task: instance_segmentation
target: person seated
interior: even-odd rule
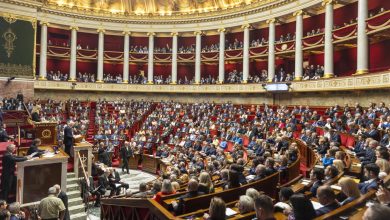
[[[333,189],[329,186],[320,186],[317,190],[317,197],[320,204],[324,206],[316,210],[316,215],[319,216],[323,215],[332,211],[340,207],[340,206],[336,200],[336,196]]]
[[[342,177],[338,182],[338,184],[341,188],[341,190],[346,197],[347,195],[347,198],[340,202],[340,206],[345,205],[351,202],[356,199],[357,199],[361,196],[360,191],[358,187],[358,185],[352,178],[348,177]]]
[[[120,193],[121,188],[123,188],[127,190],[129,187],[129,185],[127,183],[121,182],[121,179],[118,171],[114,169],[111,169],[110,172],[109,181],[112,188],[116,191],[116,195],[119,195]]]
[[[107,190],[111,191],[110,192],[110,197],[115,193],[114,189],[111,186],[108,178],[110,174],[110,170],[108,169],[107,168],[101,176],[99,176],[98,182],[99,186],[98,190],[101,195],[105,195]]]
[[[317,192],[317,189],[321,186],[323,185],[324,174],[324,170],[320,168],[313,168],[310,174],[310,179],[311,183],[307,186],[310,186],[310,191],[313,197],[315,197]]]
[[[236,188],[241,186],[239,179],[239,174],[238,172],[234,170],[230,170],[228,174],[228,181],[225,187],[225,189],[229,189]]]
[[[209,212],[207,215],[207,213],[202,217],[206,220],[222,220],[226,219],[226,205],[224,201],[221,198],[217,197],[213,197],[211,200],[209,208]]]
[[[214,191],[214,187],[209,173],[207,172],[202,172],[199,177],[199,182],[198,191],[201,192],[206,193],[204,194],[213,193]]]
[[[259,197],[255,199],[254,203],[254,207],[256,214],[256,216],[257,220],[270,220],[275,219],[274,216],[274,208],[272,200],[269,196],[265,195],[260,195]]]
[[[32,144],[29,148],[27,152],[27,155],[32,155],[30,154],[36,153],[34,157],[40,157],[45,151],[38,148],[41,144],[41,140],[38,138],[37,138],[33,140]]]
[[[363,220],[383,220],[388,219],[388,218],[390,215],[390,208],[387,206],[380,204],[375,204],[373,205],[368,207],[366,211],[364,212],[363,216]]]
[[[161,203],[161,197],[165,195],[169,195],[176,194],[176,192],[173,187],[171,181],[168,179],[164,179],[162,185],[161,191],[156,194],[153,199],[159,203]]]
[[[162,183],[158,180],[154,181],[153,184],[152,189],[147,192],[147,195],[151,197],[152,197],[157,194],[157,193],[161,191]]]
[[[376,154],[375,150],[379,144],[378,141],[370,139],[366,139],[371,141],[368,142],[368,146],[364,152],[355,155],[359,156],[360,162],[361,160],[362,167],[366,165],[366,164],[375,163],[376,159]]]
[[[148,198],[149,196],[147,190],[147,184],[143,182],[139,184],[139,192],[132,195],[130,196],[133,198]]]
[[[291,210],[291,207],[289,203],[290,199],[291,196],[294,195],[294,191],[289,187],[282,187],[279,192],[279,202],[275,204],[275,211],[279,211],[283,212],[283,210]]]
[[[254,211],[254,200],[250,197],[246,195],[243,195],[239,197],[238,205],[237,203],[239,213],[242,214],[248,213]]]
[[[261,194],[256,189],[252,188],[248,188],[246,191],[245,195],[249,196],[250,197],[254,200],[260,196]]]
[[[333,179],[333,178],[337,177],[337,176],[339,173],[338,169],[335,166],[331,165],[333,166],[328,166],[326,167],[324,172],[325,176],[324,181],[325,179],[325,183],[326,182]]]
[[[266,171],[266,166],[262,164],[261,164],[257,165],[257,166],[255,170],[255,172],[256,176],[249,182],[253,182],[264,178],[267,176]]]
[[[265,162],[266,170],[266,174],[267,176],[272,175],[272,174],[277,172],[277,170],[274,166],[275,162],[273,158],[269,157],[268,157]]]
[[[322,159],[323,166],[326,167],[333,164],[333,160],[335,159],[335,153],[338,151],[334,149],[329,149],[327,153]]]
[[[316,217],[316,213],[313,206],[312,202],[304,195],[299,193],[300,194],[295,194],[291,196],[289,202],[290,200],[291,208],[293,209],[285,209],[284,212],[288,217],[289,220],[311,220],[315,218]]]
[[[98,158],[99,162],[100,162],[110,167],[111,166],[111,162],[109,152],[108,153],[105,147],[103,142],[102,141],[99,145],[98,152]]]
[[[364,175],[366,179],[369,179],[366,181],[361,183],[360,182],[358,186],[362,194],[366,194],[369,190],[377,190],[378,188],[378,184],[379,178],[378,178],[380,170],[380,169],[377,164],[371,163],[373,164],[367,164],[364,168]]]
[[[175,202],[172,204],[175,214],[178,215],[182,214],[184,210],[184,199],[188,198],[192,198],[196,197],[200,195],[204,195],[204,193],[199,191],[199,186],[198,182],[194,179],[190,179],[192,180],[189,180],[187,188],[187,193],[181,196],[177,199],[180,202]]]
[[[0,142],[9,142],[7,141],[12,140],[12,137],[8,135],[6,129],[6,125],[4,124],[0,124]]]

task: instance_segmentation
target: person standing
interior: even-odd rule
[[[25,161],[32,158],[30,157],[32,156],[22,157],[14,155],[15,149],[15,145],[11,144],[7,146],[7,151],[4,155],[2,160],[3,168],[3,169],[1,177],[1,198],[7,201],[8,200],[8,196],[11,190],[15,188],[16,184],[15,168],[16,162],[20,162]]]
[[[68,206],[68,197],[66,193],[61,190],[61,186],[57,184],[53,186],[55,187],[57,193],[57,197],[62,201],[65,207],[64,220],[70,220],[70,216]]]
[[[38,214],[41,220],[64,220],[65,211],[66,209],[64,204],[61,200],[61,199],[57,198],[57,192],[55,187],[50,187],[48,191],[48,196],[40,201],[40,203],[38,207]]]
[[[122,171],[124,174],[124,169],[126,169],[127,173],[128,175],[129,173],[129,166],[128,161],[131,156],[133,156],[133,154],[132,150],[130,146],[130,143],[126,141],[122,147],[121,150],[122,167]]]
[[[71,158],[71,150],[73,146],[74,142],[73,131],[74,122],[72,121],[71,121],[65,126],[64,131],[64,139],[65,151]]]

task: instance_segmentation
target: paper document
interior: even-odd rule
[[[117,188],[122,185],[120,183],[116,183],[115,186]]]
[[[319,209],[323,207],[324,206],[319,203],[314,201],[311,201],[315,210]]]
[[[37,152],[35,152],[30,155],[32,157],[33,157],[39,153]]]
[[[341,187],[337,185],[331,185],[331,188],[335,190],[341,191]]]
[[[230,208],[226,208],[226,216],[232,216],[236,214],[238,213]]]

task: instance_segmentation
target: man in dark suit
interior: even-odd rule
[[[57,193],[57,197],[61,199],[66,209],[65,208],[65,212],[63,220],[70,220],[70,216],[68,206],[68,197],[66,193],[61,190],[61,186],[57,184],[53,186],[56,188]]]
[[[339,208],[339,204],[336,201],[336,196],[332,188],[329,187],[331,186],[320,186],[317,190],[317,197],[321,205],[323,205],[324,206],[316,210],[316,215],[319,216],[323,215],[332,211],[338,208]]]
[[[11,139],[13,139],[9,136],[8,135],[6,129],[6,125],[4,124],[0,124],[0,142],[6,142]]]
[[[118,172],[114,169],[112,169],[111,172],[110,176],[108,177],[109,181],[110,184],[113,189],[112,195],[115,190],[116,195],[119,195],[120,193],[121,188],[125,188],[126,190],[130,187],[129,186],[127,183],[121,182],[121,178],[120,177],[119,172]]]
[[[376,154],[375,150],[378,145],[379,145],[378,141],[374,140],[371,140],[368,144],[368,146],[365,151],[363,151],[355,155],[360,156],[359,158],[362,164],[362,166],[364,166],[371,163],[375,163],[376,159]]]
[[[104,173],[100,177],[99,175],[98,183],[99,187],[98,191],[99,191],[101,195],[105,195],[106,191],[109,190],[111,191],[111,195],[110,193],[111,196],[114,192],[113,188],[110,185],[109,180],[108,178],[110,174],[110,172],[107,168]]]
[[[362,194],[366,194],[369,190],[374,190],[378,189],[378,183],[379,179],[378,177],[380,170],[379,166],[374,163],[370,163],[372,164],[367,164],[364,168],[365,177],[369,180],[366,181],[361,183],[360,182],[358,186]]]
[[[127,173],[128,175],[129,173],[129,166],[128,162],[129,158],[133,156],[133,154],[132,150],[130,146],[130,143],[126,141],[122,147],[121,146],[121,151],[122,167],[122,171],[124,174],[124,169],[126,169]]]
[[[32,144],[29,148],[27,152],[28,155],[30,155],[34,153],[38,153],[34,156],[38,157],[44,153],[45,152],[44,150],[40,150],[38,147],[40,144],[41,146],[41,140],[39,138],[35,138],[37,139],[34,139]]]
[[[105,147],[104,148],[104,144],[102,141],[99,145],[98,152],[98,158],[99,162],[100,162],[110,167],[111,166],[111,162],[109,152],[108,153]]]
[[[191,179],[188,183],[188,192],[185,194],[179,197],[178,200],[180,202],[173,202],[172,205],[176,215],[179,215],[183,213],[184,209],[184,199],[197,197],[197,196],[205,194],[203,192],[199,192],[198,189],[199,184],[198,183],[195,179]]]
[[[64,139],[65,151],[70,157],[71,155],[71,150],[73,146],[74,140],[73,133],[73,129],[74,123],[75,122],[71,121],[65,126],[64,131]]]
[[[5,200],[8,200],[8,196],[11,190],[16,186],[16,182],[15,169],[16,162],[20,162],[25,161],[32,158],[29,156],[25,157],[21,157],[14,155],[15,149],[15,145],[11,144],[7,146],[7,151],[4,155],[2,161],[3,169],[1,177],[1,198]]]

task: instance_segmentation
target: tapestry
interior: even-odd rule
[[[26,20],[10,15],[0,15],[0,76],[3,77],[29,78],[33,78],[35,71],[34,72],[35,66],[35,44],[36,24],[36,20]]]

